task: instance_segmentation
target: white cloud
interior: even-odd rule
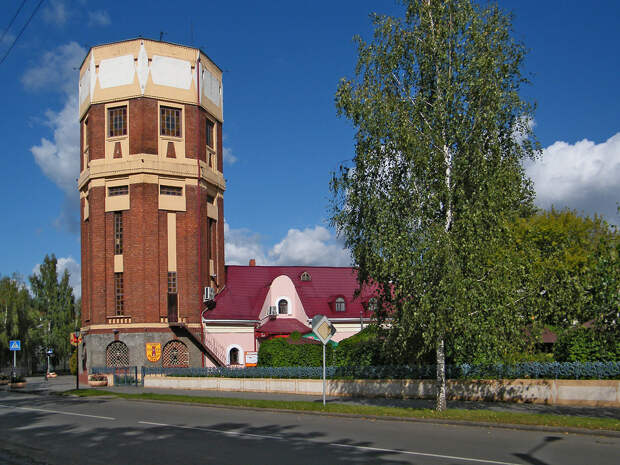
[[[527,173],[534,183],[536,191],[536,204],[543,208],[549,208],[553,205],[557,208],[567,207],[591,215],[595,213],[602,214],[609,222],[618,224],[620,219],[617,213],[617,204],[620,200],[620,132],[600,144],[584,139],[574,144],[559,141],[544,149],[542,159],[534,161],[528,161],[525,165]]]
[[[233,229],[225,222],[225,253],[227,265],[247,265],[250,258],[255,258],[258,265],[291,265],[326,266],[351,266],[351,261],[349,253],[330,231],[320,225],[302,230],[296,229],[290,229],[285,237],[268,251],[262,243],[260,235],[253,233],[246,229]]]
[[[326,266],[350,266],[351,262],[350,256],[347,250],[343,248],[343,244],[338,241],[332,233],[322,226],[316,226],[313,228],[307,228],[303,230],[294,229],[290,229],[284,239],[278,243],[270,250],[269,255],[273,260],[275,264],[282,265],[303,265]]]
[[[78,69],[86,54],[86,50],[77,43],[72,41],[44,54],[33,66],[26,70],[21,80],[24,87],[28,90],[34,91],[50,89],[51,90],[59,90],[67,95],[77,94],[79,73]]]
[[[59,26],[64,25],[67,21],[69,15],[64,0],[50,0],[47,5],[42,12],[44,20],[49,23]]]
[[[44,90],[55,90],[60,92],[65,101],[60,111],[47,109],[44,115],[43,124],[52,130],[52,137],[41,137],[39,144],[32,146],[30,150],[43,173],[63,191],[65,196],[59,217],[54,222],[55,227],[74,233],[79,232],[79,212],[76,179],[79,175],[79,132],[77,86],[78,76],[77,68],[86,54],[86,50],[75,42],[70,42],[45,53],[40,61],[26,71],[22,77],[22,83],[27,90],[35,91]]]
[[[97,10],[88,13],[89,19],[89,23],[88,21],[89,26],[108,26],[111,22],[110,17],[107,11],[103,10]]]
[[[237,157],[232,153],[232,149],[228,148],[229,147],[224,147],[223,150],[223,161],[228,164],[233,164],[237,161]]]
[[[48,109],[45,114],[45,124],[52,128],[53,132],[52,140],[42,136],[39,144],[31,147],[31,151],[37,163],[45,175],[50,179],[68,195],[77,195],[76,179],[79,174],[79,131],[77,95],[70,95],[61,111],[57,113]]]

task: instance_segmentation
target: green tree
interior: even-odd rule
[[[39,315],[33,307],[30,295],[22,279],[16,275],[12,277],[3,277],[0,281],[0,354],[1,366],[12,363],[12,355],[9,351],[9,340],[21,340],[21,350],[18,356],[24,365],[29,366],[40,344],[40,333],[35,326]]]
[[[575,211],[566,209],[559,211],[553,208],[549,211],[540,211],[528,217],[518,219],[514,224],[514,240],[518,243],[528,243],[531,251],[530,266],[539,269],[542,290],[529,304],[537,306],[544,324],[559,327],[567,327],[576,322],[583,323],[593,319],[597,316],[596,303],[601,297],[606,285],[613,276],[613,243],[617,242],[615,231],[600,217],[579,216]],[[601,280],[603,270],[608,270],[608,278]]]
[[[523,305],[535,288],[522,260],[523,256],[502,252],[511,239],[510,221],[532,211],[532,189],[523,172],[522,159],[535,157],[538,149],[530,129],[532,106],[520,99],[519,88],[527,82],[521,73],[525,47],[511,38],[511,19],[494,6],[481,8],[470,0],[408,0],[404,19],[374,15],[374,41],[368,44],[358,37],[358,60],[355,80],[342,80],[336,94],[336,108],[356,125],[356,154],[351,168],[344,167],[331,179],[334,196],[332,222],[351,251],[361,284],[378,283],[379,319],[389,318],[391,327],[385,340],[392,355],[402,362],[412,358],[408,347],[420,347],[420,333],[424,347],[437,351],[437,410],[446,409],[445,356],[446,341],[453,344],[453,352],[503,352],[521,337],[523,325],[530,318],[529,307]]]
[[[69,337],[70,333],[75,330],[76,314],[76,309],[73,291],[69,283],[69,274],[66,269],[59,278],[57,270],[57,259],[52,253],[51,257],[46,255],[37,272],[30,276],[34,307],[38,310],[41,316],[40,324],[44,331],[44,342],[45,346],[54,350],[54,356],[58,362],[66,363],[71,353],[71,349]]]

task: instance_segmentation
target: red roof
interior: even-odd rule
[[[294,318],[278,318],[280,319],[266,320],[268,321],[256,329],[258,330],[256,331],[264,333],[267,335],[288,334],[297,331],[302,334],[305,334],[312,331],[311,328],[303,324],[298,320]]]
[[[366,288],[359,296],[353,297],[358,287],[355,268],[349,267],[272,266],[243,266],[231,265],[226,267],[226,287],[216,297],[216,307],[203,315],[210,320],[257,320],[272,281],[279,276],[286,275],[292,280],[307,315],[310,319],[317,314],[322,314],[331,319],[359,318],[362,311],[365,318],[371,315],[364,309],[373,291]],[[345,298],[345,312],[335,312],[335,300],[339,297]],[[311,275],[311,281],[301,281],[301,275],[305,271]]]

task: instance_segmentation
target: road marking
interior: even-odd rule
[[[480,463],[495,465],[521,465],[516,463],[489,460],[445,455],[427,453],[403,450],[395,449],[378,448],[365,446],[359,446],[347,444],[335,443],[330,443],[308,440],[310,442],[331,446],[338,447],[352,448],[373,451],[395,453],[446,459]],[[262,435],[233,431],[229,431],[198,427],[194,427],[170,424],[142,421],[137,421],[140,424],[155,426],[175,428],[215,433],[238,436],[246,436],[264,439],[286,440],[286,437],[274,435]]]
[[[345,444],[332,443],[329,445],[340,447],[360,449],[374,451],[396,453],[406,454],[411,455],[422,456],[455,460],[481,463],[499,465],[521,465],[516,463],[496,461],[491,460],[470,458],[464,457],[443,455],[395,449],[378,448],[365,446],[360,446]]]
[[[194,427],[179,425],[167,424],[151,422],[138,421],[138,423],[147,425],[169,427],[183,429],[217,433],[229,435],[241,436],[245,436],[258,438],[265,439],[276,439],[280,440],[285,438],[280,436],[272,435],[271,436],[254,434],[235,431],[229,431],[221,430],[199,427]]]
[[[36,411],[40,412],[58,414],[84,417],[101,419],[110,420],[116,420],[116,418],[101,416],[85,414],[53,410],[33,408],[27,407],[21,407],[11,406],[0,404],[0,407],[11,409],[17,409],[31,411]]]

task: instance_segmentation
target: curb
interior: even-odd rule
[[[102,398],[124,400],[136,402],[156,403],[174,405],[184,405],[226,409],[233,409],[262,412],[298,414],[356,419],[367,419],[381,421],[393,421],[434,424],[454,426],[464,426],[518,430],[523,431],[532,431],[549,432],[620,438],[620,431],[606,430],[596,430],[580,428],[537,425],[529,425],[458,420],[391,416],[386,416],[329,412],[310,411],[289,409],[263,408],[257,407],[236,406],[195,402],[171,401],[148,399],[135,399],[118,397],[113,394],[109,396],[96,396],[92,399]],[[90,397],[82,397],[82,399],[91,399]],[[72,397],[80,397],[73,394]]]

